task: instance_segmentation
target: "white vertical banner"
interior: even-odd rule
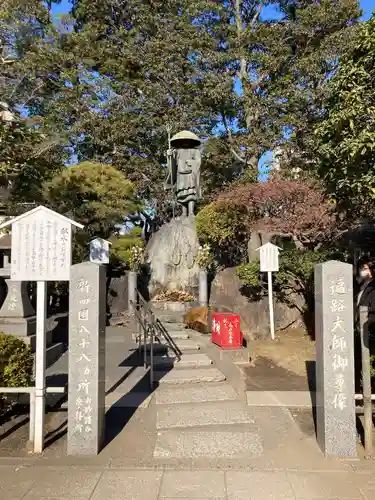
[[[272,340],[276,339],[275,338],[274,311],[273,297],[272,280],[272,273],[279,271],[279,254],[280,248],[275,245],[271,243],[266,243],[266,244],[258,248],[260,252],[260,272],[267,273],[268,290],[269,308],[270,328],[270,332]]]

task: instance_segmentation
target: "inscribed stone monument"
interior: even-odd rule
[[[99,453],[103,444],[104,434],[105,402],[105,336],[106,314],[106,272],[104,267],[88,262],[75,265],[71,267],[69,318],[69,382],[68,405],[68,455],[94,455]]]
[[[336,261],[330,261],[315,266],[315,337],[316,343],[317,437],[319,445],[326,456],[345,457],[356,457],[356,421],[355,417],[354,360],[353,305],[353,282],[352,265]]]

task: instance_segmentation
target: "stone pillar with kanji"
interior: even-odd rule
[[[103,446],[104,438],[105,394],[105,337],[106,315],[106,272],[104,267],[90,262],[73,265],[71,269],[69,307],[69,360],[68,423],[68,443],[67,450],[69,455],[97,455]]]
[[[356,457],[356,443],[357,439],[355,409],[354,364],[354,331],[353,308],[353,270],[352,265],[337,261],[329,261],[315,266],[315,329],[316,351],[316,410],[317,440],[322,450],[326,456],[340,457]]]

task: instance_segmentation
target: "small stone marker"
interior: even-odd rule
[[[71,266],[69,317],[69,382],[68,405],[68,455],[95,455],[99,453],[103,444],[104,434],[105,402],[105,337],[106,315],[106,272],[104,267],[88,262]]]
[[[355,412],[354,363],[353,304],[353,280],[352,265],[336,261],[330,261],[315,266],[315,329],[316,351],[316,385],[317,437],[319,445],[326,456],[343,457],[357,457],[356,442],[357,437]]]

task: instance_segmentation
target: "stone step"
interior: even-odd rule
[[[25,342],[25,344],[29,345],[31,348],[32,352],[35,352],[36,348],[36,334],[33,334],[29,336],[18,336],[18,338],[19,338]],[[46,332],[46,343],[49,347],[52,343],[53,332],[52,333],[52,330]]]
[[[222,402],[216,402],[174,405],[164,405],[158,406],[157,413],[157,429],[166,429],[196,427],[211,425],[220,425],[249,424],[254,423],[247,407],[240,401]]]
[[[64,347],[63,343],[57,343],[50,345],[46,350],[46,368],[47,368],[53,364],[63,353],[64,349]],[[34,362],[35,360],[35,354],[34,352]]]
[[[163,322],[163,325],[168,331],[172,330],[177,331],[177,330],[179,331],[188,329],[187,325],[181,322],[182,323],[177,323]]]
[[[179,350],[183,353],[190,351],[196,351],[200,349],[199,345],[189,339],[181,339],[174,342]],[[154,352],[165,352],[168,350],[174,352],[166,342],[159,343],[155,341],[154,345]],[[146,349],[150,350],[151,346],[148,342]],[[143,350],[143,344],[140,349]]]
[[[258,433],[240,430],[236,431],[207,431],[185,430],[178,429],[174,430],[159,431],[157,437],[154,453],[154,458],[158,459],[167,458],[184,459],[203,458],[212,459],[229,458],[233,459],[238,458],[253,458],[261,456],[263,452],[263,447],[261,439]]]
[[[185,315],[184,313],[164,313],[156,311],[155,314],[157,318],[161,322],[164,324],[166,323],[175,324],[183,324],[183,320]]]
[[[181,339],[185,340],[189,338],[189,330],[177,331],[167,331],[170,337],[174,340]],[[133,341],[137,341],[138,335],[139,334],[133,333],[132,335],[132,339]],[[163,335],[159,335],[160,338],[163,342],[164,338]],[[140,337],[143,339],[143,336]]]
[[[200,349],[200,346],[195,342],[189,339],[183,340],[185,339],[180,339],[182,340],[176,340],[175,343],[179,350],[183,353],[183,352],[192,351],[196,351]]]
[[[169,336],[173,339],[181,339],[185,340],[189,338],[190,338],[191,334],[194,333],[194,332],[188,329],[180,330],[172,330],[166,329]]]
[[[225,376],[216,368],[195,368],[191,369],[175,369],[169,372],[155,371],[155,380],[159,382],[159,384],[179,384],[220,382],[225,380]]]
[[[183,354],[180,360],[175,356],[167,357],[169,356],[155,356],[153,360],[155,367],[164,367],[173,366],[179,368],[209,366],[212,364],[212,360],[205,354],[199,353],[193,354]]]
[[[198,403],[220,401],[236,400],[238,396],[232,386],[227,383],[221,383],[217,385],[213,384],[201,384],[188,387],[160,387],[155,394],[156,404],[160,405],[166,404],[166,405],[186,403]]]

